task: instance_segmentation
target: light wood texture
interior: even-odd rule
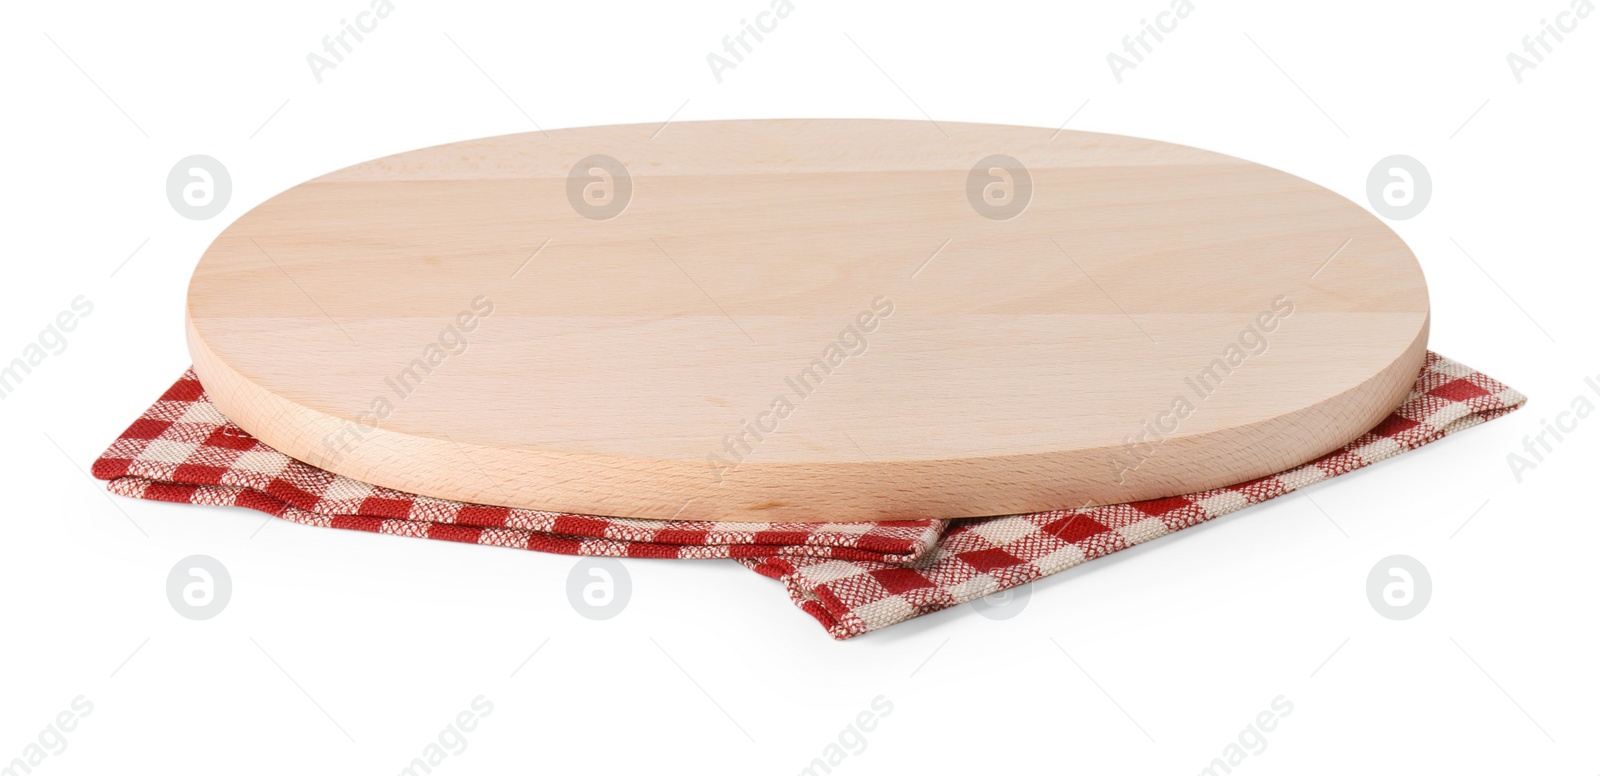
[[[869,120],[776,120],[580,128],[474,140],[377,159],[301,184],[249,211],[214,241],[195,270],[188,301],[188,337],[198,372],[216,405],[242,427],[284,453],[356,479],[447,499],[570,512],[660,519],[843,521],[1006,514],[1159,497],[1242,481],[1288,468],[1342,445],[1376,423],[1403,398],[1423,360],[1429,323],[1425,281],[1411,252],[1387,226],[1350,201],[1290,174],[1214,153],[1149,140],[1039,128]],[[568,199],[568,171],[594,153],[621,160],[632,179],[627,209],[608,221],[582,217]],[[968,198],[969,169],[995,153],[1021,160],[1032,182],[1027,208],[1008,221],[981,217]],[[787,416],[767,415],[781,399]]]

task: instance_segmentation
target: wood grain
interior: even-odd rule
[[[196,268],[188,300],[188,336],[197,371],[216,405],[242,427],[284,453],[359,480],[442,498],[568,512],[663,519],[844,521],[1004,514],[1160,497],[1246,480],[1295,466],[1350,441],[1400,403],[1421,364],[1428,334],[1427,290],[1415,257],[1385,224],[1339,195],[1283,172],[1197,149],[1120,136],[1020,127],[911,122],[864,120],[783,120],[583,128],[473,140],[378,159],[311,180],[257,206],[217,237]],[[973,165],[998,153],[1019,160],[1032,184],[1025,210],[1006,220],[983,217],[967,193]],[[591,220],[567,196],[574,164],[599,153],[624,164],[632,191],[620,216]]]

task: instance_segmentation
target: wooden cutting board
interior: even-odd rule
[[[188,337],[197,370],[213,401],[244,429],[291,456],[368,483],[460,501],[613,516],[741,521],[844,521],[1009,514],[1160,497],[1249,480],[1294,466],[1340,446],[1372,426],[1403,399],[1423,361],[1429,321],[1425,282],[1414,256],[1390,229],[1355,203],[1295,176],[1223,155],[1144,139],[1026,127],[873,120],[762,120],[581,128],[489,138],[412,151],[350,167],[292,188],[243,215],[210,246],[195,271],[188,299]]]

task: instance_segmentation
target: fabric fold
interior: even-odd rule
[[[1417,448],[1512,411],[1525,404],[1526,396],[1471,368],[1430,352],[1407,400],[1371,430],[1337,450],[1291,470],[1235,485],[1186,495],[1131,503],[973,520],[952,521],[933,550],[907,565],[793,557],[744,558],[740,562],[759,573],[782,581],[795,604],[818,620],[835,639],[849,638],[1028,583],[1118,551],[1287,494]]]
[[[263,444],[222,416],[190,369],[109,447],[92,469],[117,495],[168,502],[247,507],[301,524],[577,555],[690,559],[733,558],[758,573],[781,581],[796,605],[819,621],[833,638],[844,639],[999,592],[1375,463],[1515,410],[1527,400],[1522,394],[1468,367],[1430,352],[1408,398],[1375,428],[1336,451],[1282,473],[1224,488],[1130,504],[1100,505],[1022,515],[954,520],[834,523],[755,523],[638,520],[465,504],[396,491],[343,477],[291,458]]]
[[[694,559],[761,557],[790,555],[865,561],[906,562],[928,552],[942,531],[943,520],[835,523],[757,523],[639,520],[508,508],[443,500],[389,489],[341,476],[291,458],[259,441],[221,415],[190,368],[93,463],[92,475],[108,482],[111,492],[129,497],[181,503],[247,507],[301,524],[577,555]]]

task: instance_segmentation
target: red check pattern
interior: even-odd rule
[[[689,559],[802,556],[861,561],[906,562],[927,553],[944,526],[938,520],[844,523],[743,523],[623,519],[468,504],[396,491],[347,478],[290,458],[262,443],[226,419],[210,401],[191,368],[132,424],[93,465],[92,473],[118,495],[169,502],[248,507],[300,524],[579,555]]]
[[[920,520],[872,523],[731,523],[621,519],[467,504],[400,492],[346,478],[289,458],[229,422],[208,399],[191,369],[112,444],[92,468],[119,495],[170,502],[249,507],[300,524],[580,555],[697,559],[734,558],[761,574],[781,580],[796,604],[821,622],[834,638],[844,639],[992,594],[1371,464],[1512,411],[1525,403],[1524,395],[1462,365],[1431,353],[1408,399],[1377,427],[1339,450],[1300,467],[1262,479],[1212,491],[1136,503],[957,521]]]
[[[933,551],[909,564],[774,557],[739,561],[758,572],[783,581],[794,603],[821,622],[835,638],[844,639],[987,596],[1300,489],[1411,450],[1517,409],[1526,401],[1526,396],[1468,367],[1430,352],[1412,391],[1402,405],[1370,431],[1336,451],[1292,470],[1228,487],[1150,501],[952,522]]]

